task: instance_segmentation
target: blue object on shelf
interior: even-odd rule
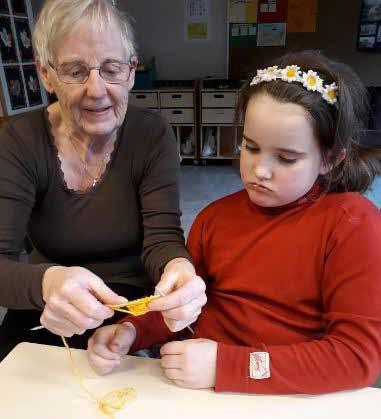
[[[156,79],[156,71],[155,58],[152,58],[147,65],[139,66],[138,67],[135,74],[135,80],[134,89],[152,89],[154,82]]]

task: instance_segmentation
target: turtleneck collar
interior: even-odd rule
[[[319,181],[316,181],[310,190],[303,196],[294,201],[284,205],[276,207],[266,207],[260,206],[250,201],[249,197],[247,194],[249,201],[249,205],[259,211],[265,214],[274,215],[283,213],[293,208],[306,206],[317,200],[324,192],[321,186]]]

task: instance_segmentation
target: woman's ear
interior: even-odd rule
[[[331,170],[337,166],[345,159],[346,155],[346,149],[342,149],[339,153],[334,163],[329,160],[329,162],[326,162],[322,161],[320,170],[319,174],[321,175],[325,175],[331,171]]]
[[[49,72],[48,68],[41,63],[40,60],[37,60],[36,63],[37,68],[41,79],[45,89],[46,90],[47,90],[51,95],[54,91],[51,80],[51,75]]]

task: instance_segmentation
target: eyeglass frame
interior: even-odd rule
[[[54,66],[49,59],[48,62],[49,66],[56,72],[58,78],[62,83],[69,84],[85,84],[88,80],[92,69],[93,70],[98,70],[100,76],[106,83],[113,84],[120,84],[126,82],[130,79],[131,71],[137,67],[138,61],[132,57],[129,62],[122,62],[117,60],[111,61],[105,60],[100,66],[96,67],[91,67],[86,64],[87,63],[77,62],[87,67],[88,71],[87,75],[85,80],[81,82],[71,82],[63,81],[60,77],[59,71],[59,66]],[[104,79],[100,71],[104,63],[116,63],[126,65],[128,66],[129,70],[128,76],[126,80],[116,82],[112,82]]]

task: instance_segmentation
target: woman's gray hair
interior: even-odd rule
[[[99,31],[114,30],[118,30],[126,53],[126,59],[136,55],[136,50],[133,30],[128,16],[117,9],[115,0],[46,0],[38,16],[33,33],[33,44],[37,59],[42,65],[47,66],[49,61],[53,62],[55,58],[55,50],[60,43],[66,36],[70,34],[77,24],[84,20],[90,22],[92,27]]]

